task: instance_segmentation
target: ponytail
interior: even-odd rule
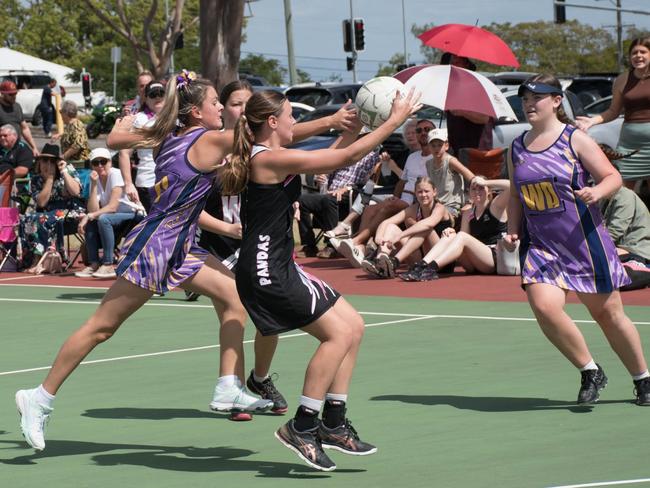
[[[575,126],[575,121],[569,118],[564,109],[562,105],[560,105],[556,111],[556,115],[559,121],[565,124]]]
[[[254,141],[253,136],[249,128],[246,116],[242,114],[238,120],[234,130],[234,138],[233,151],[223,169],[220,176],[222,188],[222,194],[228,196],[236,195],[242,192],[245,188],[249,178],[251,153]]]

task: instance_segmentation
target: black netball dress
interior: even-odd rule
[[[293,260],[294,243],[293,234],[293,203],[297,201],[301,191],[300,176],[287,176],[285,182],[274,184],[260,184],[250,180],[242,196],[241,215],[243,235],[238,264],[236,270],[236,281],[238,293],[256,328],[264,335],[272,335],[302,327],[312,323],[333,306],[340,296],[333,288],[300,268]],[[268,148],[261,146],[254,146],[251,158]]]

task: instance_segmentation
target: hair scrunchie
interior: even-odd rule
[[[192,71],[189,71],[183,68],[176,78],[177,84],[177,90],[182,90],[188,87],[191,83],[193,81],[197,79],[196,73]]]

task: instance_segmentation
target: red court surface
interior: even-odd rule
[[[308,258],[297,260],[307,271],[328,283],[344,295],[366,295],[461,300],[521,302],[526,301],[526,296],[519,285],[520,277],[472,275],[466,275],[457,268],[457,272],[453,275],[444,276],[435,281],[422,283],[412,282],[404,282],[398,279],[384,280],[371,278],[361,270],[351,268],[345,259],[327,259]],[[98,287],[109,287],[113,280],[104,280],[76,278],[72,275],[51,275],[31,276],[24,273],[0,273],[0,284],[26,284]],[[650,306],[650,287],[643,290],[629,291],[621,293],[624,305]],[[571,303],[580,303],[575,293],[570,293],[567,301]]]

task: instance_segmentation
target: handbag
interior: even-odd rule
[[[496,246],[496,271],[498,275],[510,275],[508,276],[520,275],[519,243],[519,241],[516,242],[516,246],[513,251],[509,251],[506,247],[503,239],[498,239]]]
[[[59,252],[53,248],[49,248],[43,255],[38,262],[35,267],[30,270],[32,272],[37,275],[43,274],[45,273],[54,274],[62,272],[63,268],[63,260]]]

